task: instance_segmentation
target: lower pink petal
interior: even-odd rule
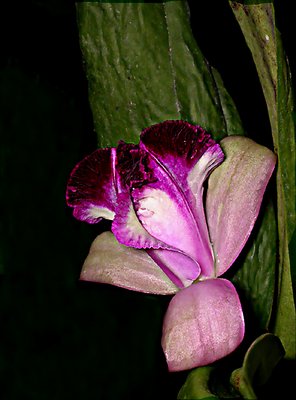
[[[173,298],[169,305],[164,321],[163,328],[162,345],[167,361],[168,367],[170,371],[178,371],[190,369],[196,367],[207,365],[227,355],[236,349],[243,339],[244,333],[244,320],[240,301],[237,293],[234,287],[230,281],[223,279],[211,279],[202,281],[178,292]]]
[[[130,248],[120,244],[110,232],[105,232],[97,237],[93,243],[83,266],[80,278],[82,280],[95,282],[109,284],[140,292],[159,294],[174,294],[179,290],[174,284],[150,257],[145,250]]]

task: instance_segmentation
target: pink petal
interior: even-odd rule
[[[86,157],[76,165],[72,172],[68,182],[66,194],[67,204],[74,209],[73,214],[77,219],[91,223],[97,223],[103,218],[109,219],[113,220],[117,195],[114,180],[114,175],[115,149],[107,148],[97,150]]]
[[[112,231],[115,236],[120,243],[126,246],[133,247],[138,249],[149,248],[169,248],[169,246],[151,235],[145,229],[140,222],[135,212],[132,200],[130,195],[128,191],[122,191],[118,196],[118,202],[116,210],[116,214],[114,220],[112,224]]]
[[[198,262],[204,275],[214,276],[214,266],[212,249],[210,244],[208,230],[205,218],[203,202],[203,183],[210,173],[223,159],[223,154],[220,148],[200,126],[194,126],[184,121],[166,121],[143,130],[141,136],[140,149],[144,150],[150,155],[148,166],[152,170],[154,179],[132,192],[135,208],[138,216],[147,231],[152,235],[187,254]]]
[[[118,195],[118,206],[116,210],[116,214],[112,226],[112,231],[118,241],[122,244],[139,249],[146,249],[148,253],[151,257],[174,283],[181,288],[186,287],[199,277],[200,271],[200,267],[196,261],[181,251],[172,247],[151,235],[142,225],[136,215],[130,196],[123,192]]]
[[[164,319],[162,341],[162,345],[170,371],[179,371],[201,366],[207,365],[229,354],[236,349],[243,339],[244,333],[244,320],[240,301],[236,291],[232,283],[224,279],[211,279],[202,281],[178,292],[171,301]]]
[[[178,249],[187,254],[194,259],[199,259],[201,250],[197,245],[197,233],[195,221],[190,210],[186,205],[178,187],[164,176],[155,184],[149,184],[133,191],[132,196],[136,213],[143,227],[154,237],[170,246]],[[203,251],[207,251],[206,245]]]
[[[223,274],[232,264],[240,253],[250,235],[258,215],[265,189],[274,169],[276,161],[276,156],[268,149],[256,143],[250,139],[241,136],[235,137],[231,136],[226,138],[221,141],[221,145],[226,155],[226,159],[210,176],[208,184],[206,203],[206,210],[207,218],[211,240],[213,244],[216,261],[215,265],[216,269],[216,276]]]
[[[115,211],[115,217],[112,226],[112,231],[120,243],[136,248],[167,248],[168,246],[149,234],[142,226],[135,212],[131,196],[134,187],[145,184],[151,180],[151,174],[147,166],[146,154],[141,151],[137,145],[120,142],[116,150],[116,173],[118,185],[118,190],[117,203]]]
[[[186,254],[176,249],[148,249],[146,250],[149,255],[166,274],[174,284],[180,288],[188,287],[190,285],[199,277],[201,269],[198,263],[193,259]]]
[[[158,167],[145,151],[141,150],[135,145],[126,144],[121,142],[117,149],[117,170],[119,178],[116,214],[112,226],[112,231],[119,242],[124,245],[140,249],[147,249],[148,253],[178,287],[182,288],[191,284],[200,275],[200,267],[194,257],[198,255],[195,244],[197,238],[191,234],[195,228],[192,217],[180,199],[180,192],[166,175],[156,171]],[[163,187],[164,190],[152,187],[158,180],[157,187]]]
[[[144,250],[138,250],[121,245],[110,232],[105,232],[97,237],[91,246],[89,254],[86,259],[83,266],[80,279],[87,281],[109,284],[140,292],[159,294],[174,294],[179,290]]]

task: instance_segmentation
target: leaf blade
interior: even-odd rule
[[[211,372],[212,372],[214,367],[208,366],[204,367],[197,368],[190,372],[184,384],[179,391],[177,399],[179,400],[192,399],[192,400],[197,399],[209,400],[212,399],[219,399],[211,392],[209,388],[209,384]]]
[[[255,63],[267,105],[270,120],[275,151],[278,157],[277,184],[277,213],[279,244],[279,254],[280,258],[278,276],[277,299],[275,321],[272,329],[280,337],[284,344],[287,358],[294,358],[296,354],[295,329],[296,318],[292,287],[290,259],[288,247],[294,231],[296,218],[295,209],[296,192],[295,187],[295,127],[293,122],[294,102],[292,91],[291,76],[281,41],[280,35],[276,28],[273,3],[253,4],[251,5],[230,1],[230,5],[240,26]]]
[[[270,333],[266,333],[258,337],[250,346],[245,355],[242,367],[234,371],[231,376],[231,382],[235,388],[237,390],[242,394],[243,398],[252,399],[258,399],[255,393],[255,389],[262,385],[266,384],[278,362],[282,359],[285,353],[283,346],[278,337]]]
[[[191,122],[199,124],[208,129],[218,139],[237,129],[239,135],[243,132],[239,116],[231,99],[223,87],[221,78],[214,78],[211,70],[196,44],[190,28],[186,3],[181,0],[161,3],[148,4],[142,3],[119,3],[115,4],[82,2],[77,5],[77,15],[82,53],[86,63],[86,68],[89,84],[89,96],[94,118],[94,126],[101,146],[116,145],[119,139],[137,142],[140,131],[147,126],[166,120],[183,118]],[[227,125],[223,113],[227,114]]]

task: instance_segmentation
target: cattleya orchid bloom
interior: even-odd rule
[[[226,137],[218,145],[203,128],[181,121],[165,121],[142,130],[139,145],[120,142],[116,148],[99,149],[82,160],[73,170],[69,180],[66,195],[68,205],[74,208],[73,214],[77,219],[91,223],[98,223],[103,218],[112,220],[111,232],[102,233],[95,239],[83,266],[81,276],[82,280],[106,283],[142,292],[158,294],[174,294],[164,319],[162,345],[170,371],[178,371],[209,364],[231,353],[242,341],[244,334],[244,319],[241,304],[236,290],[231,282],[221,277],[233,263],[246,243],[258,215],[264,192],[275,165],[276,157],[270,150],[245,137],[237,136]]]

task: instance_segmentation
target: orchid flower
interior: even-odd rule
[[[241,304],[235,288],[231,282],[221,277],[235,261],[247,241],[258,215],[264,192],[275,165],[276,157],[270,150],[245,137],[233,136],[223,139],[218,145],[203,128],[182,121],[165,121],[142,130],[139,145],[120,142],[116,148],[99,149],[82,160],[72,171],[67,188],[67,201],[77,219],[91,223],[99,223],[102,218],[112,220],[111,232],[102,233],[94,240],[81,272],[81,280],[106,283],[141,292],[159,294],[174,294],[164,318],[162,340],[162,345],[170,371],[178,371],[209,364],[227,355],[236,349],[244,337],[244,319]]]

